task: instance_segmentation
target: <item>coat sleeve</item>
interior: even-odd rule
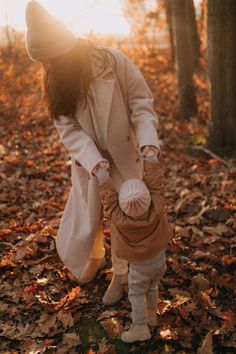
[[[164,174],[163,169],[160,163],[158,162],[154,162],[156,163],[144,161],[144,175],[143,180],[150,192],[152,200],[153,207],[158,218],[162,215],[165,207],[166,201],[165,203],[164,192],[165,187],[164,184]]]
[[[148,145],[152,145],[160,148],[159,142],[156,129],[158,120],[155,112],[153,106],[154,99],[150,90],[142,74],[135,64],[126,56],[117,51],[118,65],[123,65],[123,70],[121,70],[124,76],[125,82],[123,86],[125,89],[127,97],[127,104],[130,118],[131,122],[134,127],[136,136],[137,144],[137,148],[140,149],[144,146]]]
[[[116,214],[119,209],[118,194],[115,188],[111,179],[110,177],[107,181],[100,185],[99,184],[99,189],[101,200],[103,206],[103,210],[104,216],[112,221],[116,221],[113,219],[116,219]]]
[[[61,141],[65,146],[70,153],[73,158],[77,161],[90,173],[96,165],[102,161],[108,161],[103,158],[94,142],[81,128],[78,122],[73,118],[62,115],[58,119],[54,121],[56,127]]]
[[[155,195],[162,196],[163,198],[165,186],[164,185],[164,174],[162,166],[159,162],[152,162],[144,161],[144,173],[143,180],[152,195]]]

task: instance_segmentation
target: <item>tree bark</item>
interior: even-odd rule
[[[188,7],[186,2],[190,0],[172,0],[172,9],[173,23],[175,38],[175,43],[178,72],[179,98],[179,114],[181,119],[188,119],[192,116],[195,116],[197,113],[197,107],[194,84],[193,83],[193,65],[192,54],[191,33],[189,28],[187,19],[188,15]]]
[[[236,0],[208,0],[208,21],[207,25],[208,35],[208,50],[209,70],[210,92],[210,121],[208,145],[211,149],[219,154],[231,155],[236,153]]]
[[[199,68],[200,48],[200,44],[197,26],[195,11],[194,3],[193,0],[187,0],[186,2],[187,10],[186,8],[187,15],[187,19],[190,33],[191,51],[194,69],[198,69]]]
[[[174,40],[173,32],[172,19],[172,13],[171,0],[166,0],[165,3],[166,13],[166,17],[168,26],[169,34],[170,45],[171,55],[171,61],[173,65],[175,62],[175,57]]]

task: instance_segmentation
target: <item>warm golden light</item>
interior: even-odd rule
[[[100,34],[112,34],[129,35],[129,25],[124,17],[123,17],[121,5],[119,0],[38,0],[49,12],[59,18],[77,34],[81,35],[92,32]],[[13,0],[9,1],[5,0],[0,0],[0,26],[4,26],[7,23],[19,30],[25,30],[24,10],[28,2],[27,0]]]

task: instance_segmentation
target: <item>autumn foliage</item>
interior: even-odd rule
[[[155,98],[155,107],[159,117],[158,133],[162,143],[162,157],[165,168],[169,220],[174,224],[175,236],[167,251],[168,270],[160,286],[160,295],[158,307],[158,326],[152,330],[153,335],[150,341],[132,345],[123,344],[119,338],[121,332],[130,322],[130,305],[126,295],[116,307],[108,308],[102,305],[101,299],[111,277],[109,226],[105,225],[107,256],[107,266],[90,285],[80,286],[63,265],[55,251],[55,239],[58,226],[70,188],[70,165],[68,153],[60,143],[54,125],[45,115],[40,105],[40,65],[29,61],[23,48],[16,49],[10,58],[3,51],[0,57],[1,94],[0,101],[1,136],[0,143],[0,178],[1,190],[0,211],[1,215],[0,246],[1,257],[0,270],[1,283],[0,288],[0,347],[1,353],[176,353],[233,353],[236,346],[234,309],[235,269],[236,258],[233,254],[236,245],[235,200],[233,179],[235,171],[232,161],[212,157],[198,147],[205,142],[207,128],[209,99],[206,75],[206,64],[202,58],[201,68],[194,78],[198,102],[198,116],[184,122],[179,120],[177,98],[177,79],[167,50],[159,50],[142,46],[137,49],[121,48],[141,69],[151,88]]]

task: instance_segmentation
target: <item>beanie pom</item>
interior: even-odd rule
[[[134,178],[128,180],[123,183],[119,192],[119,203],[122,210],[127,216],[136,217],[140,216],[146,212],[150,206],[151,202],[151,198],[150,193],[147,187],[143,181]]]

